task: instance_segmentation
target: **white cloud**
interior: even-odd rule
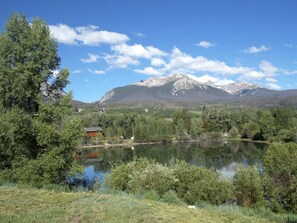
[[[97,70],[95,69],[93,70],[89,68],[87,70],[91,73],[101,75],[101,74],[105,74],[105,71],[103,70]]]
[[[151,46],[147,46],[145,47],[140,44],[130,45],[125,44],[121,44],[119,45],[115,45],[111,47],[111,50],[115,52],[120,55],[123,55],[135,58],[144,58],[149,59],[153,57],[160,57],[165,56],[168,54],[159,49]]]
[[[151,65],[155,67],[157,67],[165,65],[166,63],[163,59],[159,58],[152,58],[151,61]]]
[[[265,78],[266,82],[272,83],[276,83],[278,81],[276,79],[272,78]]]
[[[64,44],[75,45],[79,43],[81,43],[85,45],[94,46],[102,44],[120,44],[125,42],[129,40],[129,38],[127,35],[119,33],[106,31],[105,30],[101,30],[96,26],[91,25],[87,26],[82,26],[74,28],[68,26],[68,25],[63,24],[60,24],[56,25],[49,25],[49,28],[53,37],[57,39],[57,41]]]
[[[297,70],[289,71],[284,69],[280,69],[280,70],[283,74],[290,75],[296,75],[297,74]]]
[[[276,75],[274,74],[279,71],[279,69],[271,64],[270,62],[264,60],[262,61],[261,62],[259,66],[259,69],[265,73],[266,74],[272,77]]]
[[[125,44],[118,44],[120,45],[115,45],[111,46],[111,50],[115,53],[113,55],[109,54],[107,54],[104,58],[107,63],[112,67],[126,68],[130,65],[139,65],[140,63],[141,62],[137,59],[147,59],[158,58],[163,57],[168,55],[167,53],[159,49],[152,46],[143,46],[140,44],[129,45]],[[157,61],[160,63],[161,61],[162,60]]]
[[[267,86],[272,89],[275,90],[281,90],[282,88],[278,85],[274,83],[266,83],[266,87]]]
[[[77,43],[77,39],[76,41],[77,35],[77,34],[75,30],[67,25],[63,24],[59,24],[57,25],[49,25],[49,28],[52,36],[57,39],[58,42],[65,44],[72,45],[76,45]]]
[[[140,37],[142,38],[146,36],[146,35],[140,32],[133,33],[135,36]]]
[[[82,73],[82,70],[74,70],[69,73],[74,74]]]
[[[217,45],[214,43],[213,43],[206,41],[201,41],[197,44],[195,45],[205,48],[209,48]]]
[[[92,54],[88,53],[88,56],[90,57],[83,59],[83,58],[79,60],[82,61],[84,63],[90,63],[97,62],[98,58],[99,60],[99,55],[95,54]]]
[[[109,64],[110,67],[125,68],[129,67],[127,66],[130,65],[138,65],[141,63],[137,60],[132,58],[132,57],[121,55],[105,55],[104,57],[105,61]]]
[[[232,67],[225,64],[224,62],[215,60],[209,60],[209,59],[202,56],[193,57],[190,55],[182,52],[177,48],[175,47],[172,52],[171,55],[170,61],[165,66],[166,70],[173,73],[183,72],[184,73],[189,73],[198,72],[211,73],[223,75],[232,75],[241,74],[253,71],[251,68],[245,67]]]
[[[238,79],[243,81],[258,80],[265,78],[271,78],[276,76],[276,72],[280,70],[267,61],[262,61],[259,65],[258,69],[250,67],[240,66],[229,66],[224,62],[216,60],[211,60],[205,57],[201,56],[193,57],[189,54],[184,53],[176,47],[172,51],[169,58],[169,62],[158,68],[159,73],[167,74],[178,73],[184,73],[191,74],[200,73],[213,74],[216,76],[223,76],[224,78],[220,78],[220,80],[223,80],[227,83],[229,79],[223,79],[227,76],[238,76]],[[153,73],[157,73],[156,72],[156,67]],[[147,73],[151,73],[153,72],[145,72]]]
[[[147,67],[143,69],[135,69],[134,71],[138,73],[149,75],[158,76],[162,75],[162,71],[160,69],[156,69],[152,67]]]
[[[253,46],[247,49],[246,49],[242,51],[248,54],[254,54],[270,50],[272,48],[267,47],[263,45],[259,46],[261,47],[257,47]]]
[[[216,85],[225,85],[229,84],[234,83],[234,81],[229,79],[223,78],[225,79],[222,79],[208,75],[207,74],[199,77],[198,77],[194,75],[187,75],[191,78],[202,83],[205,83],[209,81],[213,82]]]

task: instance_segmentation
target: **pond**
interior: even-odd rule
[[[215,142],[185,143],[171,144],[139,145],[132,147],[120,147],[98,148],[88,148],[82,149],[79,157],[81,164],[86,167],[85,174],[89,180],[97,177],[102,182],[105,174],[108,173],[113,165],[119,162],[129,162],[136,158],[144,157],[155,160],[159,163],[164,164],[168,164],[173,159],[183,160],[190,164],[211,168],[218,170],[223,178],[232,177],[240,167],[245,167],[255,165],[260,169],[262,165],[262,159],[266,150],[268,145],[264,144],[248,142],[230,141],[226,142],[217,141]]]

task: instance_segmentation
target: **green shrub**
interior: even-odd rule
[[[239,133],[238,129],[234,126],[229,130],[228,135],[228,137],[231,138],[238,138]]]
[[[276,210],[278,210],[282,208],[293,213],[297,213],[297,143],[275,143],[270,146],[265,155],[264,160],[264,166],[268,179],[266,184],[267,194],[272,207]]]
[[[175,175],[178,180],[177,195],[187,203],[191,204],[195,204],[199,202],[204,201],[208,202],[212,204],[221,204],[227,202],[231,202],[234,198],[233,188],[231,183],[227,181],[223,181],[219,179],[219,173],[212,170],[190,165],[184,162],[178,162],[174,167]]]
[[[167,191],[161,198],[161,201],[172,204],[178,205],[182,205],[184,204],[181,200],[173,190],[171,190]]]
[[[237,171],[237,172],[234,177],[233,182],[234,185],[237,202],[238,205],[250,207],[260,207],[265,206],[263,182],[260,175],[258,171],[255,167],[250,167],[246,168],[243,168]]]
[[[174,171],[167,167],[160,164],[154,163],[150,164],[146,167],[147,168],[132,171],[130,175],[129,176],[129,180],[128,185],[129,191],[134,192],[145,190],[153,190],[157,192],[160,196],[164,194],[168,191],[175,188],[175,185],[178,181],[176,177],[174,175]]]
[[[133,171],[140,171],[144,169],[149,165],[150,165],[150,161],[144,158],[140,158],[142,159],[138,159],[126,164],[123,163],[117,166],[113,167],[110,174],[105,177],[105,185],[111,188],[116,190],[127,191],[128,189],[128,184],[131,179],[130,176]]]
[[[143,195],[143,198],[156,201],[160,200],[160,196],[159,195],[156,191],[152,190],[148,191],[145,191]]]

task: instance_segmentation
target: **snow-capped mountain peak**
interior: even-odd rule
[[[142,86],[145,86],[150,88],[152,87],[156,87],[161,86],[174,81],[184,78],[186,78],[186,76],[182,74],[174,74],[170,75],[161,77],[154,78],[150,78],[144,81],[137,82],[132,85]]]
[[[172,74],[174,75],[170,75],[156,78],[150,78],[144,81],[137,82],[132,85],[149,87],[149,88],[162,86],[171,82],[174,82],[173,87],[173,94],[176,94],[176,92],[182,90],[193,89],[194,87],[198,87],[206,89],[209,86],[228,92],[230,94],[234,94],[237,92],[248,89],[255,89],[260,88],[260,86],[253,84],[252,84],[245,82],[236,82],[228,84],[222,85],[215,84],[212,80],[208,80],[204,82],[200,82],[201,78],[191,74],[186,75],[182,74]]]
[[[225,85],[220,85],[216,86],[216,87],[225,91],[231,94],[235,94],[237,92],[248,89],[255,89],[260,88],[260,86],[253,84],[245,82],[237,82],[233,83]]]

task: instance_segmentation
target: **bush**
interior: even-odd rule
[[[214,204],[221,204],[227,202],[231,202],[234,198],[234,194],[231,182],[219,180],[219,174],[212,170],[190,165],[184,162],[178,162],[174,167],[175,175],[178,180],[177,195],[187,203],[192,204],[197,203],[201,201],[205,201]]]
[[[182,205],[184,204],[173,190],[171,190],[167,191],[161,198],[161,201],[172,204],[178,205]]]
[[[159,195],[156,191],[152,190],[144,192],[143,197],[143,198],[156,201],[160,200],[160,196]]]
[[[265,206],[263,182],[260,175],[258,171],[255,167],[249,167],[247,168],[238,170],[234,177],[233,182],[234,185],[237,202],[238,205],[250,207],[260,207]]]
[[[152,163],[142,170],[134,170],[129,176],[129,180],[128,185],[129,191],[134,192],[145,190],[153,190],[155,191],[161,196],[167,192],[168,191],[175,188],[175,185],[178,181],[176,177],[174,175],[174,171],[167,167],[160,164],[154,163]]]
[[[105,177],[105,184],[111,188],[116,190],[127,191],[128,189],[128,184],[131,179],[130,177],[132,172],[135,171],[139,171],[143,170],[150,164],[149,160],[142,158],[133,161],[127,164],[123,163],[117,166],[113,167],[110,174]]]
[[[267,195],[271,204],[272,208],[276,210],[282,209],[293,212],[293,213],[297,213],[297,143],[275,143],[270,146],[267,151],[264,158],[264,164],[265,172],[268,178],[267,189]]]
[[[228,136],[230,138],[238,138],[239,132],[237,128],[233,126],[229,131]]]

